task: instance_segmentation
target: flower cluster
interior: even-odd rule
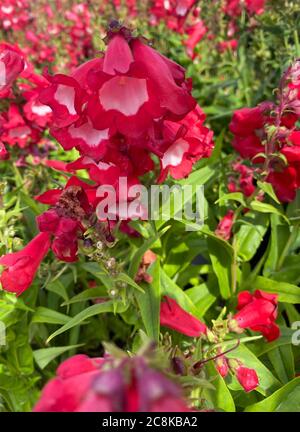
[[[32,16],[29,9],[29,0],[2,0],[0,8],[0,28],[6,31],[11,30],[15,31],[24,29],[32,20]]]
[[[296,192],[300,187],[299,169],[300,165],[300,132],[297,126],[297,122],[300,117],[299,105],[300,73],[299,60],[287,70],[282,77],[278,91],[277,103],[269,102],[264,102],[253,108],[245,108],[235,111],[229,128],[234,135],[232,146],[238,151],[242,158],[252,161],[252,167],[242,168],[249,173],[255,169],[257,175],[261,175],[268,182],[272,184],[278,198],[282,202],[290,202],[295,198]],[[248,189],[253,194],[254,188],[249,174]]]
[[[86,169],[93,182],[91,186],[73,176],[63,189],[49,190],[35,199],[52,207],[38,217],[37,221],[40,232],[49,234],[52,239],[52,250],[60,260],[71,262],[77,260],[78,240],[93,223],[96,207],[101,199],[96,193],[98,186],[103,184],[113,186],[119,194],[118,183],[120,177],[126,177],[129,185],[140,185],[143,174],[154,173],[155,163],[152,156],[157,157],[159,174],[156,179],[161,182],[170,174],[177,179],[188,176],[195,162],[210,155],[213,147],[212,132],[203,125],[205,116],[191,94],[191,82],[185,78],[185,69],[157,52],[142,39],[133,36],[131,31],[114,21],[109,28],[107,39],[108,46],[104,55],[89,61],[80,66],[70,75],[59,74],[40,78],[38,99],[35,92],[30,92],[31,98],[24,108],[28,120],[28,112],[34,121],[31,106],[44,115],[45,124],[51,111],[51,133],[67,151],[75,147],[81,154],[80,158],[67,166],[56,167],[73,171]],[[12,105],[9,112],[14,111],[14,121],[20,117],[19,127],[28,127],[28,134],[32,129],[22,123],[23,117],[15,115],[18,108]],[[14,291],[20,293],[25,289],[16,285]],[[4,289],[10,289],[8,282],[3,282]],[[119,197],[127,202],[129,196]],[[22,138],[26,136],[22,128]],[[36,108],[33,102],[39,103]]]
[[[41,153],[36,146],[41,142],[43,135],[49,124],[52,117],[51,109],[47,106],[42,104],[38,99],[40,90],[47,85],[47,80],[34,72],[32,64],[28,62],[25,54],[18,46],[2,43],[0,46],[0,103],[3,107],[0,119],[0,134],[2,149],[0,159],[7,159],[10,155],[4,145],[11,147],[16,146],[23,151],[19,155],[22,159],[27,153],[39,157]],[[22,80],[16,80],[19,76]]]
[[[256,389],[259,385],[259,379],[256,371],[244,365],[240,359],[236,358],[228,358],[226,355],[227,351],[222,352],[220,346],[228,332],[241,333],[246,329],[259,332],[270,342],[276,339],[280,336],[280,331],[275,321],[277,317],[277,295],[266,293],[257,289],[253,294],[247,291],[240,292],[238,296],[238,303],[237,307],[238,311],[233,317],[230,314],[225,322],[216,322],[212,329],[208,328],[205,324],[183,309],[179,305],[173,298],[166,297],[161,304],[160,315],[160,322],[163,327],[169,328],[187,336],[195,338],[203,337],[203,339],[213,343],[217,343],[214,356],[201,361],[195,365],[199,367],[208,361],[214,360],[217,369],[222,377],[226,377],[229,372],[233,373],[246,392]]]
[[[212,132],[203,126],[204,115],[191,95],[191,83],[185,78],[184,69],[175,63],[162,56],[140,38],[134,37],[129,30],[113,21],[107,36],[108,46],[104,56],[90,61],[80,66],[70,76],[59,74],[48,78],[51,85],[41,92],[40,99],[42,103],[51,107],[53,114],[53,125],[51,132],[66,150],[76,147],[82,155],[79,168],[86,166],[89,171],[99,177],[103,174],[113,182],[121,175],[128,177],[133,183],[138,182],[138,178],[153,169],[152,153],[160,159],[161,172],[160,179],[165,177],[170,171],[174,178],[181,178],[189,174],[194,163],[201,158],[209,156],[212,148]]]

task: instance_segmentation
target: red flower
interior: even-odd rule
[[[280,334],[279,328],[275,322],[277,315],[277,295],[266,293],[260,290],[256,290],[253,295],[248,291],[240,292],[238,296],[238,304],[237,308],[239,311],[233,318],[234,322],[232,323],[233,327],[237,324],[238,328],[243,329],[248,328],[254,331],[261,332],[269,342],[278,338]]]
[[[231,236],[231,232],[233,224],[234,218],[234,212],[231,210],[229,210],[219,223],[216,230],[215,229],[215,234],[225,240],[229,240]]]
[[[163,302],[161,303],[160,316],[160,325],[170,328],[190,337],[198,337],[206,333],[207,329],[206,325],[189,313],[180,307],[176,301],[169,297],[165,297]]]
[[[263,111],[261,107],[257,107],[253,108],[243,108],[235,111],[232,118],[229,128],[232,133],[236,135],[243,136],[247,136],[252,133],[256,130],[261,129],[264,125],[264,120]]]
[[[259,379],[255,370],[253,369],[248,368],[241,365],[242,366],[238,366],[235,372],[236,372],[236,376],[239,382],[246,392],[249,392],[257,388],[259,384]]]
[[[278,198],[281,202],[290,202],[294,200],[296,195],[296,190],[300,187],[300,183],[299,174],[294,166],[289,166],[285,168],[278,171],[274,169],[268,175],[266,180],[271,183],[275,191]]]
[[[50,235],[47,233],[40,233],[23,249],[17,252],[5,255],[0,258],[0,265],[7,267],[2,273],[0,280],[4,290],[16,293],[18,296],[30,286],[35,276],[37,270],[41,262],[50,249]]]

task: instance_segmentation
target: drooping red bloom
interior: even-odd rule
[[[50,235],[47,233],[40,233],[23,249],[17,252],[5,255],[0,258],[0,265],[4,266],[5,268],[0,278],[1,283],[4,290],[16,293],[18,296],[30,286],[35,276],[37,270],[41,262],[50,249]]]
[[[233,325],[237,324],[238,328],[243,329],[248,328],[254,331],[261,332],[269,342],[278,338],[280,334],[279,328],[275,321],[277,317],[277,301],[278,295],[266,293],[260,290],[256,290],[253,295],[248,291],[239,292],[238,301],[237,309],[240,311],[232,317],[234,321]]]
[[[234,212],[233,210],[229,210],[226,214],[220,221],[215,231],[215,234],[225,240],[229,240],[231,236],[231,234],[234,218]]]
[[[168,411],[172,412],[189,411],[187,404],[183,399],[179,387],[165,377],[162,373],[147,366],[142,358],[124,359],[119,365],[115,365],[111,357],[92,359],[84,355],[77,355],[63,362],[57,370],[57,376],[48,383],[43,390],[41,397],[33,410],[37,412],[161,412]]]
[[[255,370],[246,367],[241,365],[237,367],[236,372],[236,376],[239,382],[245,391],[245,392],[249,392],[255,389],[259,386],[259,379]]]
[[[194,337],[199,337],[203,334],[206,334],[207,329],[206,325],[189,313],[180,307],[176,301],[169,297],[165,297],[163,302],[161,303],[160,316],[160,325],[170,328],[179,332],[187,336]]]

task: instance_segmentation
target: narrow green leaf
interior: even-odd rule
[[[58,324],[66,324],[70,319],[70,317],[57,311],[40,306],[36,310],[32,318],[32,323],[39,323]]]
[[[103,303],[93,305],[85,309],[79,313],[75,316],[69,319],[68,323],[63,326],[48,337],[47,343],[51,341],[55,337],[64,332],[80,324],[84,321],[93,316],[108,312],[113,312],[120,313],[125,312],[128,306],[122,302],[108,301]]]
[[[145,287],[144,293],[136,293],[136,297],[138,302],[141,313],[142,318],[145,328],[147,336],[153,340],[158,341],[159,337],[160,329],[160,305],[161,299],[160,276],[160,265],[159,260],[156,260],[151,266],[148,271],[148,272],[152,278],[152,282]]]
[[[80,343],[79,345],[75,345],[58,347],[54,347],[44,348],[33,351],[33,355],[36,362],[41,369],[43,369],[53,360],[57,357],[64,353],[69,351],[70,349],[74,349],[80,346],[82,346]]]
[[[257,276],[253,283],[253,289],[259,289],[271,293],[278,294],[278,301],[283,302],[295,304],[300,303],[300,288],[295,285],[283,282],[279,282],[262,276]]]
[[[249,406],[244,410],[247,412],[300,412],[300,376],[291,381],[267,398],[255,404]]]

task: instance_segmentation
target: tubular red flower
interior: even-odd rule
[[[2,273],[0,280],[4,290],[15,293],[18,295],[22,294],[31,284],[35,276],[37,270],[40,264],[50,249],[50,235],[47,233],[40,233],[23,249],[17,252],[5,255],[0,258],[0,265],[7,267]]]
[[[170,328],[179,332],[187,336],[194,337],[199,337],[203,334],[206,334],[207,329],[206,325],[189,313],[180,307],[176,301],[169,297],[165,297],[163,302],[161,303],[160,316],[160,325]]]

